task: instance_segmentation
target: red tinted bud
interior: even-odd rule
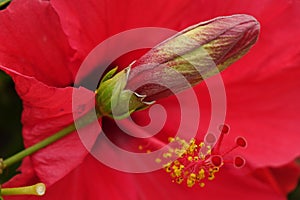
[[[142,95],[146,95],[145,101],[151,101],[159,99],[181,91],[199,83],[204,79],[212,76],[218,73],[240,58],[249,51],[258,38],[260,26],[256,19],[250,15],[236,15],[220,17],[191,26],[158,45],[151,50],[133,64],[131,70],[126,88]]]

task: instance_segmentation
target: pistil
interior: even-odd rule
[[[179,184],[185,183],[188,187],[192,187],[196,185],[203,187],[207,184],[207,182],[215,179],[215,175],[219,172],[224,165],[230,163],[237,168],[242,168],[245,164],[245,159],[239,156],[235,156],[233,160],[228,162],[227,159],[225,162],[226,157],[234,150],[240,147],[245,148],[247,145],[246,139],[242,137],[238,137],[235,139],[235,143],[232,147],[225,151],[221,152],[221,145],[225,134],[228,134],[229,130],[228,125],[221,125],[221,135],[214,148],[208,145],[207,145],[202,141],[197,144],[196,139],[192,138],[188,143],[186,140],[176,137],[177,138],[169,138],[170,143],[172,147],[168,152],[163,154],[163,158],[158,161],[165,163],[163,166],[166,172],[169,173],[172,178],[172,182],[175,182]],[[168,159],[173,159],[174,160],[165,161]]]

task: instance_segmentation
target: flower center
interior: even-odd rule
[[[233,150],[239,147],[246,147],[247,143],[243,137],[237,137],[233,146],[229,149],[225,151],[220,151],[220,147],[223,139],[223,136],[229,132],[229,125],[220,125],[221,135],[219,139],[214,147],[207,145],[203,141],[198,143],[197,144],[196,139],[192,139],[188,142],[185,140],[178,137],[174,138],[169,138],[170,146],[172,146],[169,151],[163,154],[164,159],[172,158],[174,155],[178,159],[169,161],[165,164],[163,166],[166,172],[169,173],[172,178],[172,181],[180,184],[185,182],[188,187],[192,187],[195,185],[199,185],[200,187],[204,187],[207,181],[215,180],[215,175],[219,172],[221,167],[229,163],[233,164],[236,168],[244,167],[245,161],[242,157],[238,156],[231,160],[224,160],[229,153]],[[213,134],[209,134],[205,137],[212,139]],[[156,162],[161,162],[161,159],[157,159]]]

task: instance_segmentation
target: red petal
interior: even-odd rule
[[[143,199],[147,200],[158,199],[193,199],[199,197],[207,199],[218,199],[221,197],[225,199],[237,199],[250,200],[254,199],[275,200],[285,200],[286,198],[283,194],[279,194],[266,182],[258,179],[250,174],[248,175],[241,175],[227,169],[218,173],[217,177],[203,188],[195,186],[191,188],[173,183],[167,173],[162,170],[154,172],[142,174],[133,174],[115,171],[103,165],[89,155],[80,166],[54,185],[48,188],[45,196],[39,197],[28,197],[27,199],[33,200],[54,199],[60,200],[67,199],[77,200],[86,199],[113,199],[117,200],[128,199]],[[8,199],[26,199],[26,197],[9,197]],[[298,178],[294,176],[290,181],[293,182]]]
[[[74,52],[70,47],[66,36],[61,28],[61,25],[58,17],[48,1],[14,0],[8,7],[8,8],[0,12],[1,31],[0,32],[1,43],[0,50],[0,64],[4,66],[8,66],[26,75],[34,77],[38,80],[52,86],[66,86],[72,84],[74,79],[75,74],[79,65],[77,63],[77,68],[72,59]]]
[[[294,1],[289,4],[279,6],[274,4],[265,7],[266,10],[275,9],[268,15],[264,13],[261,17],[261,21],[262,33],[257,44],[249,54],[243,59],[224,72],[224,78],[228,100],[228,105],[227,122],[231,125],[233,134],[237,134],[244,135],[248,141],[248,147],[245,153],[245,157],[257,166],[271,165],[276,166],[281,165],[291,160],[300,155],[299,145],[300,141],[299,133],[300,105],[298,102],[300,98],[298,90],[300,73],[299,66],[300,60],[299,56],[300,48],[298,45],[294,45],[299,39],[300,29],[298,28],[300,24],[299,17],[300,5],[298,1]]]
[[[296,186],[298,182],[300,175],[300,166],[294,162],[287,164],[278,168],[266,168],[258,169],[253,172],[253,175],[260,180],[270,185],[277,193],[285,195],[293,190]]]
[[[286,162],[300,154],[294,145],[299,144],[297,133],[299,117],[298,113],[299,107],[293,101],[298,100],[297,88],[298,82],[295,78],[298,74],[296,68],[299,62],[296,55],[299,51],[297,44],[299,32],[299,20],[298,16],[299,2],[280,0],[276,1],[268,0],[243,2],[238,0],[230,0],[225,4],[223,0],[215,0],[196,3],[177,1],[170,2],[152,1],[148,3],[133,2],[120,2],[108,1],[102,4],[98,2],[90,4],[84,1],[77,1],[70,3],[63,1],[55,1],[51,2],[58,14],[65,32],[69,36],[69,40],[73,48],[78,49],[78,56],[83,59],[91,49],[99,42],[103,40],[103,29],[107,33],[106,37],[126,29],[142,26],[161,26],[178,30],[197,22],[221,15],[237,13],[245,13],[254,15],[262,24],[262,35],[256,48],[247,56],[224,73],[225,82],[234,84],[227,86],[229,105],[228,121],[231,126],[231,135],[244,135],[248,141],[248,148],[245,157],[257,166],[269,164],[278,165]],[[122,186],[123,175],[114,171],[110,173],[97,165],[100,168],[95,168],[94,162],[86,161],[77,171],[71,174],[49,190],[49,194],[62,199],[68,198],[63,195],[72,195],[84,198],[84,191],[88,191],[88,195],[112,195],[116,188],[110,188],[101,192],[97,184],[98,182],[91,185],[79,184],[102,179],[107,175],[109,180],[101,182],[104,189],[107,183],[121,184],[117,189],[121,189],[120,194],[124,194],[129,182],[127,175]],[[225,174],[222,184],[216,184],[210,189],[199,192],[198,196],[209,196],[211,190],[216,195],[215,190],[221,188],[224,195],[235,194],[238,199],[250,198],[255,199],[257,194],[249,191],[256,190],[262,199],[284,199],[283,195],[278,197],[271,188],[256,180],[246,177],[238,178],[236,182],[227,182],[234,177],[230,174]],[[156,173],[136,175],[140,177],[139,182],[150,187],[140,187],[138,192],[144,193],[150,196],[158,194],[164,195],[166,191],[177,194],[178,186],[175,191],[167,182],[168,180],[160,176],[156,177]],[[203,103],[205,91],[198,87],[199,97]],[[170,132],[177,128],[174,125],[167,125]],[[70,66],[55,63],[54,67],[59,66]],[[272,94],[267,93],[275,88],[277,90]],[[72,181],[72,187],[65,187]],[[43,66],[49,66],[43,63],[36,68]],[[205,114],[206,110],[201,110],[201,114]],[[50,61],[60,62],[55,58]],[[46,4],[49,2],[39,2],[39,4]],[[285,80],[279,79],[282,74]],[[278,150],[277,154],[273,154],[274,150]],[[110,178],[116,175],[112,182]],[[290,80],[290,73],[294,74]],[[88,11],[83,12],[86,6]],[[82,191],[78,190],[84,185]],[[125,16],[120,18],[115,16]],[[9,39],[11,44],[13,39]]]
[[[186,10],[181,8],[188,7],[190,2],[176,1],[171,4],[168,2],[157,1],[153,2],[141,2],[136,0],[128,2],[104,1],[93,0],[89,1],[78,0],[74,2],[54,0],[50,2],[58,14],[60,18],[64,31],[68,36],[69,42],[73,49],[77,49],[76,58],[83,60],[90,52],[94,48],[100,43],[110,37],[123,31],[139,27],[156,27],[175,28],[176,30],[180,30],[200,20],[190,16],[195,16],[196,10],[191,14]],[[110,57],[110,52],[104,52],[103,55],[98,55],[99,64],[97,65],[105,67],[105,60]],[[122,68],[127,67],[133,60],[137,59],[136,53],[134,57],[122,59],[123,62],[119,65]],[[124,41],[122,45],[126,44],[130,45],[133,41]],[[172,15],[176,16],[176,20],[169,20]],[[169,13],[163,14],[167,9]],[[159,13],[160,19],[156,20]],[[117,16],[125,16],[123,17],[115,17]]]
[[[275,4],[273,1],[253,2],[246,3],[238,1],[231,1],[228,7],[220,1],[213,1],[204,6],[207,11],[200,15],[210,17],[210,16],[241,12],[252,14],[260,21],[262,29],[262,34],[258,41],[258,43],[251,52],[223,73],[228,101],[228,105],[226,121],[232,128],[228,141],[231,142],[237,136],[242,135],[248,140],[248,147],[243,153],[247,161],[256,166],[260,167],[268,165],[278,166],[290,161],[300,155],[300,151],[299,146],[300,140],[298,127],[300,106],[297,102],[300,97],[298,92],[300,71],[298,67],[300,60],[298,55],[300,51],[299,45],[295,45],[299,39],[300,29],[298,28],[300,24],[298,15],[300,6],[298,1],[293,1],[289,3],[285,1],[279,1]],[[201,124],[204,124],[210,120],[210,100],[209,95],[203,86],[199,86],[194,89],[198,95],[201,111]],[[171,119],[174,123],[167,123],[167,127],[164,131],[170,134],[174,131],[174,124],[178,124],[179,120]],[[172,106],[172,98],[163,101],[163,105]],[[201,126],[199,130],[204,134],[206,130]],[[143,121],[143,115],[140,115],[140,121]],[[177,116],[174,113],[169,116]],[[174,105],[174,109],[179,105]],[[192,14],[193,9],[189,10]]]
[[[179,30],[194,22],[198,22],[198,20],[194,18],[188,18],[193,14],[189,14],[190,10],[181,9],[188,6],[190,2],[175,1],[171,3],[159,1],[151,2],[141,2],[136,0],[128,2],[106,1],[99,1],[95,0],[89,1],[78,0],[72,2],[55,0],[51,2],[61,19],[63,28],[69,37],[70,43],[72,47],[78,50],[79,54],[85,56],[99,43],[110,36],[129,29],[138,27],[159,26],[169,28],[175,27]],[[176,13],[176,20],[170,20],[170,17]],[[157,14],[161,14],[159,20],[157,20]],[[116,15],[125,17],[116,17]],[[89,12],[83,12],[83,10],[87,11]]]
[[[17,87],[16,88],[19,95],[23,102],[23,111],[22,115],[23,131],[23,137],[26,148],[55,133],[74,121],[73,113],[78,111],[78,115],[82,115],[94,105],[93,102],[94,93],[83,88],[75,88],[71,87],[63,88],[57,88],[48,86],[31,77],[23,75],[17,72],[0,66],[1,69],[11,75]],[[38,152],[31,156],[32,165],[39,179],[48,185],[50,185],[60,179],[81,163],[88,152],[82,144],[80,139],[75,132],[68,135],[64,138],[45,148],[38,151]],[[85,144],[88,146],[92,146],[98,134],[88,130],[93,130],[93,125],[85,127],[89,135],[89,144]],[[72,106],[72,101],[74,101],[74,93],[82,97],[92,97],[90,98],[82,98],[77,100],[74,104],[74,112]],[[21,169],[28,170],[24,163]],[[90,99],[92,99],[92,105],[90,100]],[[76,110],[76,108],[82,108]]]
[[[22,173],[16,176],[15,176],[3,185],[5,188],[14,187],[21,187],[35,184],[40,181],[39,180],[35,173],[30,157],[27,157],[23,159],[21,167],[19,169]]]

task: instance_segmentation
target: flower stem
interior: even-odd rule
[[[45,147],[51,144],[65,136],[75,131],[77,127],[78,128],[81,128],[93,122],[102,116],[98,112],[95,116],[95,114],[94,110],[90,111],[90,112],[78,119],[74,122],[63,129],[59,131],[47,138],[33,145],[6,159],[2,162],[3,168],[5,168],[11,166],[11,165],[20,161],[25,157],[32,154]]]

